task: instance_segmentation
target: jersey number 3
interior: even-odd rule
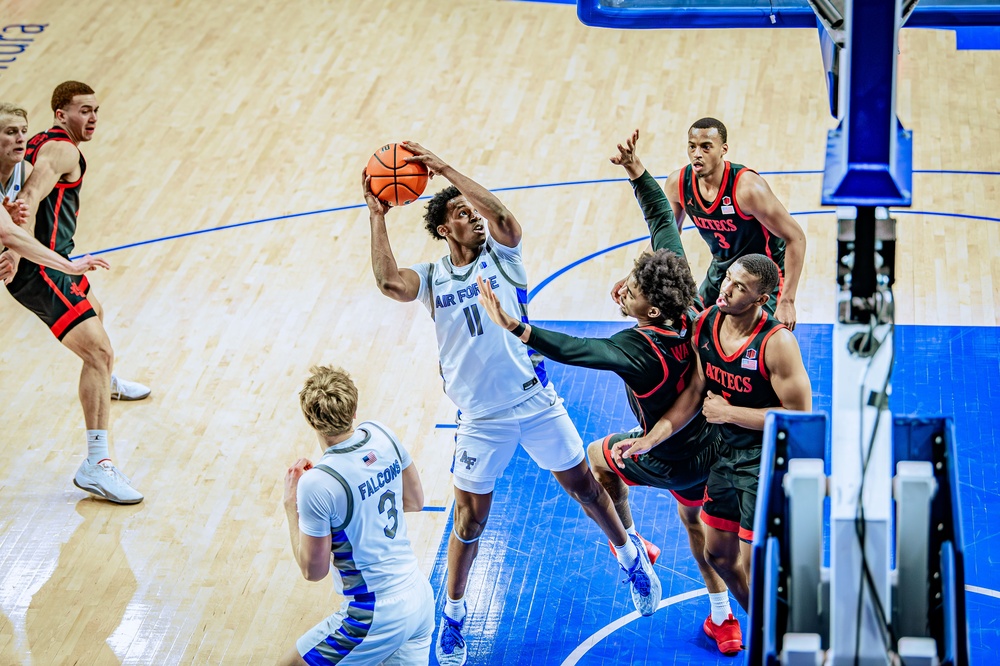
[[[720,249],[729,249],[731,246],[726,240],[725,236],[723,234],[716,232],[714,235],[718,241],[718,245]]]
[[[463,313],[465,317],[471,336],[475,337],[483,334],[484,330],[482,324],[481,316],[479,311],[478,304],[473,304],[463,309]]]
[[[390,490],[388,490],[381,495],[378,506],[380,514],[386,513],[387,517],[392,521],[390,526],[385,527],[383,531],[388,538],[392,539],[395,537],[398,527],[398,511],[396,507],[396,501],[395,494]],[[386,511],[386,505],[390,506]]]

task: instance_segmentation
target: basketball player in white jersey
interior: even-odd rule
[[[492,193],[416,143],[403,144],[415,155],[407,160],[423,163],[431,173],[443,176],[453,185],[432,197],[425,216],[427,229],[435,238],[447,241],[449,253],[438,261],[399,269],[391,250],[384,221],[388,207],[371,193],[368,177],[364,176],[364,193],[370,212],[373,272],[382,293],[401,302],[421,300],[435,322],[445,392],[460,409],[452,473],[455,490],[454,529],[448,544],[447,600],[434,650],[441,666],[459,666],[466,662],[466,645],[462,632],[467,609],[464,600],[467,580],[490,510],[494,487],[520,443],[539,466],[550,471],[612,542],[631,588],[633,602],[643,615],[652,615],[660,601],[661,587],[641,541],[627,534],[604,488],[595,480],[587,464],[581,438],[553,387],[548,383],[541,360],[500,327],[485,325],[478,301],[478,277],[489,283],[505,308],[527,322],[527,279],[521,256],[521,227],[508,209]]]
[[[409,543],[403,511],[421,511],[424,491],[410,455],[389,429],[376,421],[366,421],[354,426],[358,394],[354,383],[343,369],[315,366],[299,395],[303,415],[317,433],[323,456],[315,466],[307,459],[299,459],[286,473],[284,499],[293,553],[305,579],[315,582],[326,577],[333,561],[335,588],[346,597],[341,609],[304,634],[278,664],[320,666],[359,664],[406,666],[428,663],[434,627],[434,594]]]

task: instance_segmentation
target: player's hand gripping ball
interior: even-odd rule
[[[370,179],[370,188],[375,197],[390,206],[402,206],[417,200],[426,187],[428,180],[428,170],[423,164],[416,162],[406,163],[404,159],[414,154],[398,143],[390,143],[377,150],[369,160],[366,171]]]

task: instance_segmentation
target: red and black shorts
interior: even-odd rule
[[[639,429],[628,432],[609,435],[602,442],[604,457],[609,467],[629,486],[655,487],[667,490],[684,506],[701,506],[705,495],[705,483],[715,461],[719,458],[722,445],[718,429],[710,424],[705,423],[703,427],[699,427],[695,436],[698,441],[691,454],[682,458],[671,457],[669,445],[661,444],[647,453],[634,458],[624,457],[624,469],[617,466],[612,457],[611,451],[614,444],[622,440],[641,437],[643,432]]]
[[[69,275],[53,269],[40,267],[22,258],[16,275],[7,288],[14,299],[38,316],[58,339],[62,340],[77,324],[97,315],[87,297],[91,289],[86,276]]]
[[[743,448],[727,448],[712,468],[706,484],[706,496],[702,511],[702,520],[706,525],[727,532],[737,533],[740,539],[749,542],[753,542],[755,509],[759,476],[761,447]]]

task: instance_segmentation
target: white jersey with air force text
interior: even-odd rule
[[[418,298],[429,311],[435,323],[441,373],[445,392],[461,411],[463,419],[479,418],[519,404],[548,384],[541,356],[530,350],[514,335],[492,322],[478,302],[479,291],[476,279],[479,275],[490,285],[506,312],[527,322],[527,280],[521,257],[521,244],[509,249],[488,236],[478,257],[468,266],[454,267],[448,255],[433,263],[423,263],[411,267],[421,278]]]

